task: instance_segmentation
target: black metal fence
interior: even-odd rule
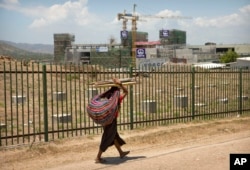
[[[47,141],[65,137],[80,136],[86,134],[96,134],[102,132],[102,128],[91,120],[86,111],[86,107],[89,101],[94,95],[104,92],[109,87],[101,88],[93,88],[90,83],[96,81],[110,79],[113,77],[124,78],[132,77],[137,81],[137,85],[128,86],[129,94],[124,100],[118,120],[119,130],[130,129],[147,126],[164,125],[181,122],[187,122],[195,120],[199,120],[212,119],[235,116],[250,113],[250,70],[238,69],[204,69],[183,65],[168,65],[157,68],[149,69],[141,68],[137,69],[129,68],[106,68],[102,66],[92,65],[83,65],[79,66],[71,65],[43,65],[34,63],[24,67],[22,63],[14,62],[2,62],[0,66],[0,82],[1,86],[0,95],[0,146],[24,144],[30,144],[34,142]]]

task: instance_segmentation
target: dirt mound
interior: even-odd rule
[[[9,56],[5,56],[1,55],[0,58],[0,62],[7,61],[17,61],[15,59]]]

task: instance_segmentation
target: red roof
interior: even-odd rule
[[[161,44],[160,41],[149,41],[151,42],[145,41],[141,41],[139,42],[135,42],[135,45],[160,45]]]

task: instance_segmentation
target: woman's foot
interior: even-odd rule
[[[101,158],[96,158],[95,161],[95,163],[106,163],[106,160]]]
[[[126,152],[122,152],[120,155],[120,158],[124,158],[126,155],[130,153],[130,151],[124,151]]]

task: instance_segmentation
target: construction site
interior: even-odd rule
[[[68,33],[55,33],[53,37],[54,39],[54,63],[59,64],[59,63],[68,64],[84,64],[101,65],[107,67],[114,67],[118,68],[132,66],[137,68],[140,67],[159,67],[164,64],[175,63],[189,64],[206,63],[219,63],[219,57],[229,50],[236,52],[240,57],[250,57],[250,44],[218,44],[211,42],[207,42],[202,45],[187,45],[187,34],[185,30],[173,29],[166,29],[162,28],[155,31],[159,32],[159,39],[155,41],[148,40],[148,32],[138,31],[137,28],[137,22],[144,18],[175,19],[192,19],[191,17],[179,16],[164,16],[142,15],[138,16],[135,11],[136,4],[135,6],[134,4],[133,13],[126,13],[126,11],[117,14],[117,19],[122,22],[122,29],[116,33],[120,34],[120,43],[116,43],[112,38],[107,44],[75,44],[75,35]],[[131,22],[131,29],[127,27],[128,22]],[[250,60],[247,58],[244,61]],[[237,67],[237,64],[233,65]],[[250,65],[246,66],[250,68]]]

